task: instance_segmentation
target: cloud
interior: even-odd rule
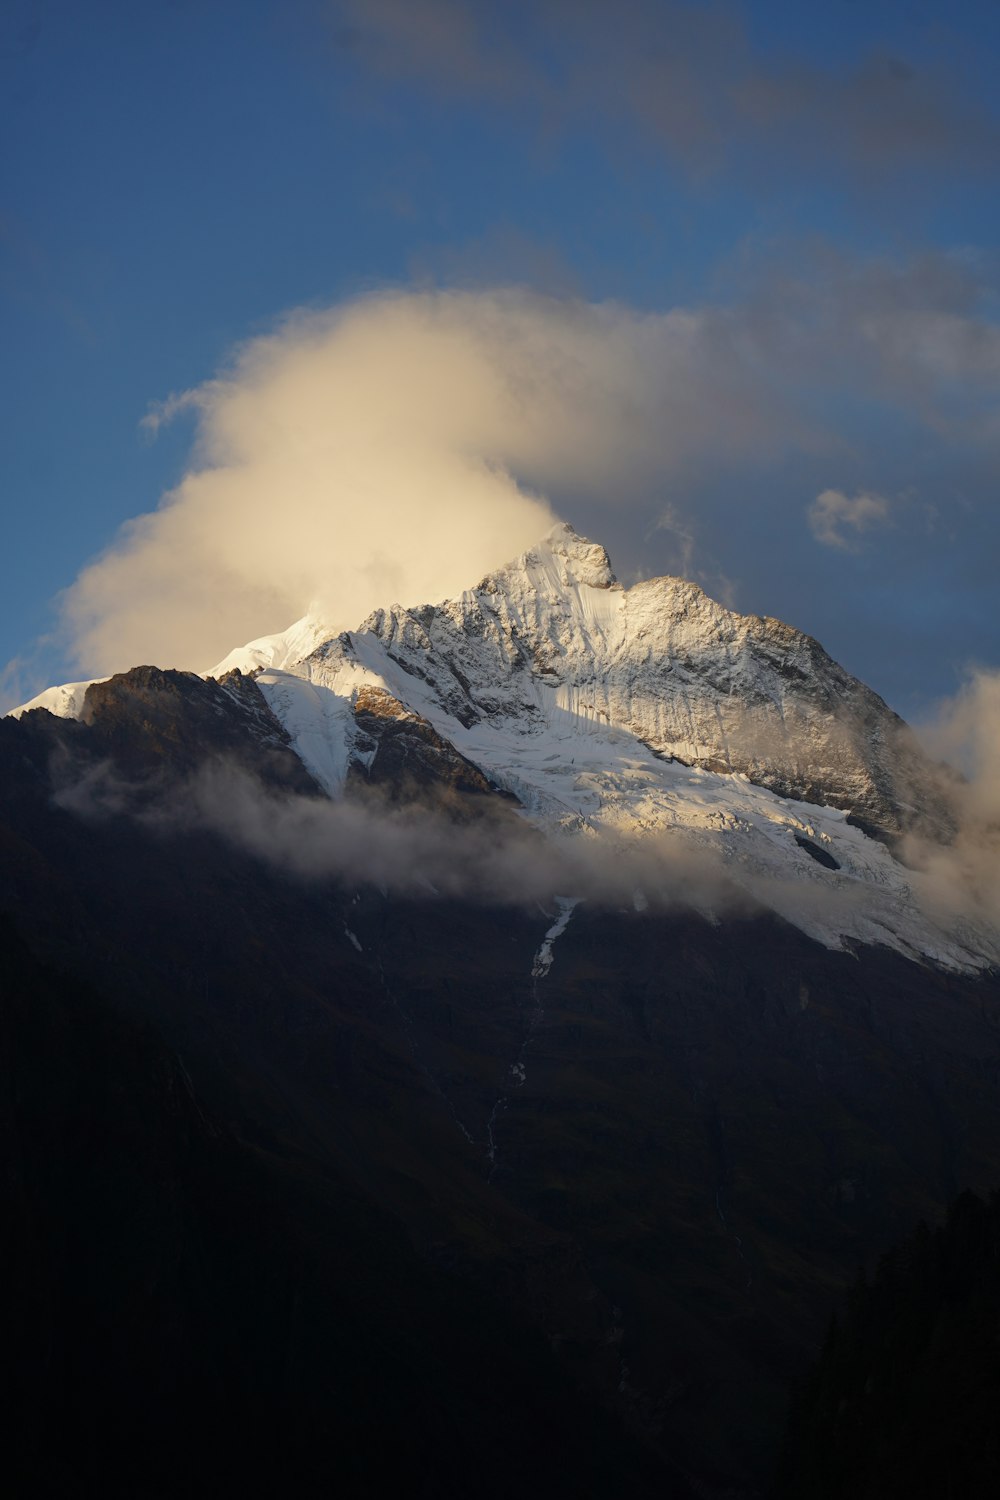
[[[941,705],[935,719],[923,727],[922,734],[929,751],[943,759],[942,782],[959,829],[952,843],[945,847],[914,838],[906,843],[907,858],[926,873],[928,898],[938,910],[959,917],[979,912],[994,924],[1000,924],[1000,672],[978,668],[970,673],[961,691]]]
[[[624,132],[627,138],[651,143],[691,170],[749,167],[842,170],[890,186],[900,169],[919,168],[920,173],[993,170],[999,138],[996,120],[972,102],[969,89],[939,65],[927,66],[885,52],[859,57],[846,66],[824,67],[778,47],[758,48],[736,8],[723,4],[683,4],[668,0],[620,0],[583,4],[578,0],[534,0],[529,4],[486,5],[477,0],[338,0],[331,6],[335,37],[370,74],[425,87],[435,98],[504,108],[548,131]]]
[[[808,518],[813,535],[824,545],[846,551],[856,550],[859,537],[873,528],[887,523],[890,510],[889,501],[878,495],[860,493],[852,499],[838,490],[828,489],[819,494],[808,509]],[[847,533],[848,529],[855,534],[852,538]]]
[[[504,806],[478,808],[480,816],[450,816],[440,805],[388,804],[372,792],[333,800],[272,791],[237,766],[223,761],[206,764],[196,774],[175,783],[126,781],[108,761],[82,767],[67,758],[53,766],[56,805],[93,822],[127,816],[154,833],[169,837],[192,830],[209,830],[250,855],[303,882],[331,880],[353,889],[368,885],[411,898],[440,898],[522,907],[563,895],[604,905],[632,906],[638,889],[647,904],[658,910],[678,905],[704,910],[755,911],[758,903],[727,877],[721,859],[673,834],[635,838],[606,833],[542,835]]]
[[[354,628],[376,606],[437,601],[462,589],[539,538],[553,522],[545,495],[626,505],[656,492],[669,477],[708,463],[721,416],[726,430],[725,465],[753,460],[794,440],[799,426],[792,403],[763,380],[739,327],[708,313],[673,311],[658,315],[508,290],[381,294],[326,312],[291,317],[273,335],[248,344],[221,376],[152,410],[151,428],[188,410],[198,421],[193,468],[158,510],[128,523],[111,549],[80,576],[63,601],[81,671],[101,675],[145,661],[205,670],[238,643],[288,624],[311,608],[336,628]]]
[[[940,432],[986,440],[996,431],[996,411],[1000,395],[1000,322],[996,319],[1000,269],[994,255],[965,251],[931,251],[903,258],[849,256],[821,239],[749,246],[743,259],[732,267],[726,288],[732,314],[752,330],[764,354],[763,364],[782,360],[791,374],[831,388],[859,386],[866,399],[881,398],[913,411]]]
[[[851,878],[814,879],[748,867],[725,842],[706,846],[701,833],[677,828],[626,832],[605,826],[539,830],[505,804],[437,795],[432,803],[387,801],[372,788],[355,789],[337,800],[270,789],[238,765],[223,760],[207,763],[188,777],[172,779],[162,771],[143,780],[126,780],[109,761],[88,765],[67,754],[52,763],[55,804],[91,823],[127,818],[164,840],[204,830],[289,878],[310,885],[329,881],[352,892],[367,887],[412,900],[448,900],[525,909],[550,906],[560,897],[611,909],[658,913],[673,909],[694,911],[711,920],[776,914],[808,930],[857,932],[872,910],[872,887]]]
[[[676,504],[668,502],[657,519],[653,523],[647,535],[663,533],[672,539],[673,549],[677,562],[673,570],[679,576],[689,578],[693,576],[696,545],[696,537],[692,522],[680,512]]]

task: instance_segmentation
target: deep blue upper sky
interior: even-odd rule
[[[972,661],[1000,665],[1000,627],[995,606],[1000,375],[997,282],[1000,8],[994,4],[756,3],[750,6],[439,0],[56,2],[8,0],[0,20],[0,372],[5,420],[0,448],[6,564],[0,607],[0,662],[11,660],[6,700],[70,673],[56,629],[52,601],[130,517],[150,509],[183,472],[192,432],[182,419],[150,443],[138,426],[150,403],[208,380],[237,346],[293,307],[323,307],[375,287],[523,283],[549,292],[651,310],[725,308],[760,340],[763,382],[791,375],[801,407],[844,438],[837,450],[775,452],[737,472],[713,462],[627,518],[557,498],[561,511],[611,545],[621,574],[694,568],[710,588],[719,579],[739,607],[782,615],[811,632],[905,713],[919,714]],[[833,545],[808,507],[828,488],[843,496]],[[680,531],[651,528],[667,500],[694,541],[682,560]],[[877,497],[875,511],[851,509],[863,493]]]

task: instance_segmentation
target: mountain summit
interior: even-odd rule
[[[356,630],[329,640],[321,624],[307,617],[281,636],[268,637],[233,652],[213,671],[279,669],[336,690],[350,664],[372,674],[387,669],[405,701],[414,700],[443,733],[485,724],[530,735],[611,730],[631,736],[659,757],[715,772],[740,775],[785,797],[840,808],[876,836],[892,837],[920,820],[944,831],[932,775],[907,728],[877,695],[837,665],[814,639],[774,619],[736,613],[711,600],[695,583],[668,577],[644,581],[626,590],[616,581],[606,550],[560,523],[537,545],[454,600],[422,608],[377,610]],[[414,680],[408,691],[393,668]]]

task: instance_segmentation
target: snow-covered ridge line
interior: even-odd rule
[[[96,678],[84,681],[58,685],[44,690],[29,701],[9,711],[8,717],[20,718],[24,714],[36,708],[44,709],[58,717],[75,719],[81,717],[86,691],[93,684],[107,681],[107,678]]]

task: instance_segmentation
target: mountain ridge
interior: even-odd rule
[[[911,807],[891,794],[892,775],[878,756],[873,774],[827,724],[825,742],[816,723],[809,724],[810,767],[792,766],[774,754],[779,736],[765,706],[778,706],[785,740],[795,742],[796,726],[787,724],[787,706],[797,707],[794,684],[818,683],[829,716],[838,691],[860,700],[877,743],[907,728],[877,694],[838,665],[815,639],[771,616],[742,615],[715,602],[698,584],[672,575],[641,581],[626,590],[616,578],[606,549],[559,522],[533,547],[452,600],[412,607],[395,604],[373,610],[356,630],[334,631],[318,616],[306,615],[286,630],[235,648],[204,675],[219,678],[235,668],[247,674],[286,670],[322,684],[329,681],[331,659],[353,657],[362,665],[364,637],[376,638],[403,669],[422,676],[416,655],[439,646],[455,682],[435,684],[438,708],[467,727],[491,712],[510,708],[530,719],[536,711],[524,692],[484,700],[484,681],[473,689],[456,656],[457,636],[480,633],[508,673],[524,666],[547,685],[561,687],[560,706],[580,716],[631,729],[655,754],[706,770],[738,774],[791,798],[843,807],[868,831],[885,836],[900,832]],[[88,682],[53,687],[12,711],[15,717],[37,706],[66,717],[81,716]],[[625,684],[601,677],[601,649]],[[598,608],[583,590],[613,600],[611,608]],[[655,692],[641,684],[637,693],[635,677],[652,678]],[[708,704],[697,700],[700,683],[710,690]],[[726,713],[717,700],[723,696],[738,703]],[[825,744],[833,765],[816,763]],[[453,638],[432,642],[427,629],[446,635]],[[913,746],[904,746],[912,761],[920,762]]]
[[[972,914],[944,917],[927,906],[922,875],[897,858],[904,835],[945,842],[954,830],[938,774],[909,729],[878,695],[839,666],[813,638],[773,618],[738,614],[713,601],[697,584],[667,576],[623,588],[603,547],[559,522],[539,543],[453,599],[435,605],[377,608],[356,630],[333,633],[315,616],[231,652],[206,677],[227,681],[234,672],[249,674],[311,778],[333,798],[370,775],[374,751],[371,716],[357,707],[380,696],[423,723],[424,761],[431,742],[455,767],[468,766],[491,788],[508,793],[540,829],[626,839],[671,838],[679,848],[720,860],[738,885],[827,946],[887,942],[911,956],[972,970],[1000,961],[1000,936]],[[71,684],[32,701],[63,715],[87,717],[88,693]]]

